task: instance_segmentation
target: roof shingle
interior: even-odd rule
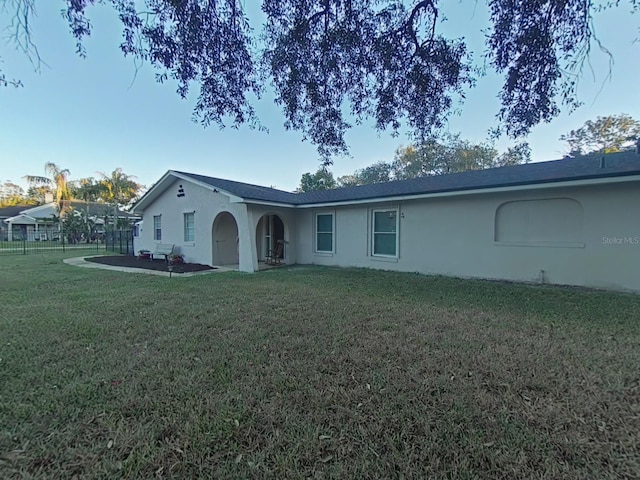
[[[246,199],[266,201],[281,203],[296,204],[296,200],[299,194],[284,191],[268,187],[260,186],[218,178],[178,171],[174,172],[215,187],[219,188],[239,197]]]
[[[19,215],[21,211],[27,210],[34,207],[34,205],[16,205],[12,206],[4,207],[0,208],[0,218],[10,218]]]
[[[292,193],[267,187],[183,172],[176,172],[212,186],[222,189],[247,200],[265,201],[298,205],[306,205],[363,200],[392,197],[516,186],[530,185],[544,183],[581,180],[636,175],[640,175],[640,155],[632,151],[602,155],[594,155],[551,161],[442,175],[423,177],[407,180],[302,193]]]

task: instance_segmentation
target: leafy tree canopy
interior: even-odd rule
[[[299,192],[306,192],[336,188],[337,184],[333,176],[332,172],[325,168],[321,168],[313,174],[309,172],[302,175],[299,188],[296,190]]]
[[[469,141],[461,139],[459,134],[447,134],[438,138],[434,137],[418,145],[397,148],[393,162],[380,162],[356,171],[352,174],[339,177],[337,181],[333,181],[333,174],[325,169],[321,169],[314,175],[307,173],[302,176],[300,191],[310,191],[331,188],[356,186],[398,180],[405,180],[419,177],[521,164],[531,162],[531,150],[526,142],[519,143],[500,154],[492,144],[487,142],[475,144]],[[320,178],[328,178],[331,180],[320,182]]]
[[[338,186],[342,187],[355,186],[369,184],[386,182],[393,179],[392,170],[392,165],[386,162],[377,162],[372,165],[356,171],[351,175],[346,175],[338,178],[337,180]]]
[[[461,139],[459,134],[454,135],[446,135],[441,139],[432,138],[416,146],[401,147],[397,150],[392,167],[394,179],[407,179],[425,176],[452,173],[528,163],[531,159],[530,146],[525,142],[521,142],[510,148],[503,154],[499,154],[495,147],[490,143],[474,143]]]
[[[199,88],[193,117],[204,124],[260,126],[251,100],[263,94],[266,84],[274,88],[276,103],[282,108],[287,128],[301,131],[318,149],[322,159],[329,164],[333,155],[348,152],[344,133],[355,123],[372,118],[378,130],[406,128],[422,140],[439,129],[450,113],[453,101],[473,85],[476,68],[464,38],[451,38],[441,31],[442,11],[439,0],[261,0],[263,28],[251,23],[243,0],[62,0],[64,15],[78,44],[78,52],[84,55],[83,40],[91,34],[90,9],[97,3],[111,5],[117,12],[123,27],[122,53],[150,63],[157,69],[157,81],[175,80],[178,94],[185,98],[192,87]],[[498,116],[502,129],[514,137],[526,134],[533,125],[550,120],[559,113],[559,102],[571,108],[577,107],[576,82],[593,41],[592,20],[596,12],[621,2],[594,2],[590,0],[487,0],[491,23],[487,33],[485,63],[504,77]],[[13,24],[14,40],[28,55],[38,56],[29,34],[36,0],[0,0],[0,4],[15,14]],[[640,7],[640,0],[626,0],[634,12]],[[19,84],[0,73],[0,84]]]
[[[73,198],[82,200],[86,202],[96,202],[103,201],[106,194],[106,188],[101,182],[97,182],[93,177],[83,178],[70,182],[70,186],[71,194]]]
[[[41,204],[45,202],[47,198],[47,196],[51,196],[51,198],[54,198],[54,194],[53,190],[50,186],[46,185],[36,185],[32,184],[28,187],[26,196],[36,204]]]
[[[23,189],[23,188],[9,180],[6,181],[0,184],[0,207],[5,207],[19,205],[30,205],[34,204],[33,200],[27,197]]]
[[[90,239],[95,227],[95,221],[88,216],[86,212],[78,209],[69,208],[61,221],[64,233],[70,243],[77,243],[80,239],[80,235],[84,233],[86,242]]]
[[[22,193],[7,194],[9,195],[0,196],[0,208],[5,207],[21,205],[28,206],[33,206],[38,204],[37,200]]]
[[[561,136],[560,140],[566,141],[569,149],[568,156],[576,156],[588,154],[613,153],[633,147],[640,138],[640,122],[625,114],[600,117],[593,121],[589,120],[580,128]]]

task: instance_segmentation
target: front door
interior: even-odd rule
[[[279,241],[284,242],[284,225],[282,221],[279,216],[273,214],[272,235],[272,249],[276,250]],[[284,250],[283,248],[279,258],[284,259]]]
[[[267,256],[271,251],[275,251],[277,247],[278,241],[284,241],[284,223],[278,215],[265,215],[262,220],[263,222],[263,258]],[[283,251],[279,258],[284,258],[284,249]]]

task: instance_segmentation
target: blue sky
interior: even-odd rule
[[[34,39],[47,66],[38,74],[24,55],[16,51],[3,32],[0,54],[6,74],[22,79],[24,88],[0,88],[0,181],[11,180],[24,185],[22,178],[25,174],[42,175],[45,162],[51,161],[71,170],[71,179],[95,176],[97,171],[109,172],[120,167],[146,185],[153,184],[168,168],[294,190],[302,173],[318,169],[318,159],[315,148],[302,140],[300,132],[284,131],[282,115],[268,94],[256,104],[259,117],[270,133],[255,131],[248,128],[218,130],[217,126],[206,129],[190,120],[194,99],[181,100],[171,84],[156,84],[152,67],[144,65],[134,78],[135,68],[132,60],[124,58],[119,49],[121,30],[114,11],[100,5],[90,10],[94,34],[86,41],[87,59],[75,55],[75,43],[60,13],[62,1],[37,2],[38,16],[33,23]],[[595,48],[591,57],[592,71],[586,70],[580,84],[579,97],[586,105],[570,115],[565,112],[549,124],[535,127],[529,137],[534,162],[560,158],[566,149],[559,136],[600,115],[627,113],[640,120],[640,98],[638,84],[640,43],[633,43],[638,34],[640,15],[631,16],[627,5],[596,17],[596,34],[615,58],[610,80],[608,76],[608,57]],[[472,141],[485,141],[488,129],[494,126],[501,80],[494,73],[478,81],[449,123],[450,131]],[[333,170],[337,177],[379,161],[391,161],[398,145],[409,143],[404,135],[394,138],[388,133],[379,134],[368,124],[353,129],[347,136],[351,151],[351,158],[336,158]],[[482,2],[453,3],[446,22],[438,28],[448,33],[466,37],[478,61],[483,51],[481,28],[486,27],[486,13]],[[501,150],[511,143],[505,139],[497,144]],[[2,28],[8,20],[5,14],[0,20]]]

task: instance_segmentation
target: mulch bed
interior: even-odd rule
[[[139,259],[135,256],[115,255],[117,256],[107,256],[91,257],[85,258],[86,261],[108,265],[112,266],[136,268],[168,272],[168,266],[164,259]],[[213,270],[216,268],[207,265],[191,263],[180,264],[174,265],[173,273],[186,273]]]

